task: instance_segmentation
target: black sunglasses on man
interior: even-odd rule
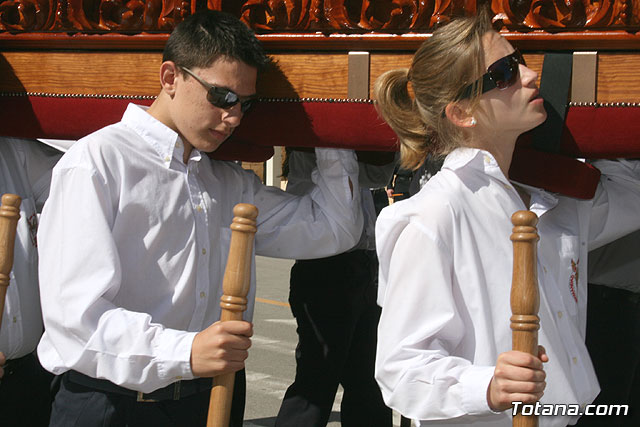
[[[257,100],[257,95],[254,95],[246,97],[241,97],[229,89],[221,87],[217,87],[208,83],[189,69],[181,66],[180,68],[193,77],[204,87],[207,89],[207,100],[216,107],[224,109],[228,109],[240,102],[242,112],[245,113],[251,108],[253,101]]]

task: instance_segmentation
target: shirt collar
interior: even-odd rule
[[[518,185],[530,194],[531,198],[529,210],[535,213],[539,217],[543,215],[546,212],[554,208],[559,202],[559,200],[557,196],[542,189],[537,187],[533,187],[519,182]]]
[[[178,133],[173,130],[149,114],[147,111],[149,107],[129,103],[121,121],[142,137],[144,141],[150,144],[158,154],[164,165],[168,168],[173,157],[182,163],[184,151],[184,144]],[[194,161],[199,161],[201,157],[200,151],[194,148],[190,155],[189,162]]]
[[[490,152],[476,148],[460,147],[451,152],[444,161],[443,168],[447,168],[454,171],[468,165],[472,168],[485,173],[493,177],[503,183],[505,188],[516,191],[512,184],[503,173],[494,157]],[[534,212],[539,216],[553,208],[558,204],[558,198],[554,195],[540,188],[529,186],[524,184],[518,183],[518,185],[527,191],[531,196],[531,200],[529,209]]]
[[[510,185],[510,183],[503,173],[494,157],[490,152],[477,148],[463,147],[459,147],[447,155],[442,167],[455,171],[468,165],[472,168],[485,173],[503,182]]]

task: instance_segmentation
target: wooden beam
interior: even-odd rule
[[[596,102],[597,65],[597,60],[598,56],[597,52],[573,52],[572,83],[570,100],[573,102],[587,103]]]
[[[0,53],[0,92],[38,92],[62,94],[98,94],[156,96],[160,89],[158,73],[162,55],[158,52],[87,52],[6,51]],[[259,76],[258,91],[262,96],[284,98],[312,97],[327,98],[348,98],[348,57],[347,53],[308,52],[304,53],[273,53],[274,65]],[[631,52],[600,52],[598,53],[596,101],[601,103],[622,102],[640,102],[640,75],[636,70],[640,69],[640,56]],[[410,66],[413,52],[392,53],[370,52],[370,94],[376,78],[386,70]],[[524,52],[528,66],[539,73],[542,67],[543,53]]]
[[[62,94],[99,94],[122,95],[144,95],[155,96],[160,92],[159,71],[162,55],[157,52],[83,52],[9,51],[0,53],[0,92],[40,92]]]
[[[355,99],[369,99],[369,86],[370,64],[370,56],[368,52],[358,51],[350,51],[348,55],[348,98]]]

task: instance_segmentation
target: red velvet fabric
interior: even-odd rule
[[[583,106],[577,107],[573,106],[568,109],[561,141],[558,148],[558,153],[566,156],[580,158],[609,158],[640,157],[640,107],[600,106]],[[526,133],[520,137],[518,143],[522,146],[532,146],[531,133]]]
[[[373,104],[360,102],[307,102],[266,101],[257,103],[244,117],[242,123],[234,133],[233,137],[259,145],[305,147],[344,147],[367,151],[398,151],[397,137],[391,129],[379,116]]]
[[[246,115],[230,141],[261,146],[308,146],[345,147],[368,151],[394,151],[398,150],[395,133],[378,117],[374,104],[358,102],[303,102],[261,101]],[[109,124],[119,121],[128,103],[132,102],[143,105],[150,105],[153,100],[94,98],[86,97],[22,96],[6,96],[0,96],[0,134],[34,138],[77,139]],[[558,153],[573,157],[599,158],[640,157],[640,107],[611,107],[572,107],[568,109],[565,129]],[[520,144],[529,145],[525,135]]]
[[[317,146],[350,148],[369,151],[396,151],[398,147],[396,135],[379,117],[373,104],[360,102],[326,102],[264,101],[258,103],[244,118],[242,124],[230,139],[211,155],[215,158],[227,160],[264,161],[273,155],[273,146],[313,147]],[[564,132],[558,154],[541,153],[532,149],[529,134],[522,135],[516,149],[510,175],[518,181],[576,197],[590,198],[600,177],[598,171],[572,157],[601,158],[640,157],[640,107],[613,107],[572,107],[568,110]],[[109,124],[119,121],[129,101],[149,106],[152,100],[138,100],[80,97],[30,96],[0,96],[0,135],[35,138],[77,139]]]
[[[0,96],[0,134],[18,137],[31,138],[43,138],[76,140],[112,123],[119,122],[129,102],[134,102],[141,105],[150,105],[153,100],[136,100],[82,97],[22,96]]]
[[[589,158],[607,158],[640,157],[640,107],[622,107],[608,106],[606,107],[573,107],[569,108],[565,122],[565,127],[560,150],[564,154],[569,156]]]
[[[524,146],[520,146],[515,149],[509,173],[510,178],[516,181],[553,192],[562,194],[582,199],[590,199],[594,196],[600,177],[600,172],[597,168],[568,156],[538,151]]]
[[[124,113],[128,104],[132,102],[141,105],[150,106],[154,99],[125,99],[81,97],[27,96],[0,96],[0,135],[28,138],[44,138],[76,140],[108,125],[119,121]],[[273,146],[259,145],[242,141],[227,141],[210,156],[219,160],[240,160],[254,162],[263,162],[274,155]]]

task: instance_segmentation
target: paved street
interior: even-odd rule
[[[254,332],[253,343],[247,363],[247,400],[244,427],[273,426],[282,399],[287,388],[292,382],[295,372],[294,352],[297,340],[295,323],[287,303],[288,295],[289,272],[293,261],[261,257],[257,257],[257,297],[254,318]],[[341,390],[339,391],[328,426],[339,427],[339,405]],[[394,425],[399,425],[397,414]]]
[[[280,402],[294,374],[294,353],[296,342],[295,322],[291,314],[287,303],[288,293],[288,272],[294,261],[260,257],[257,257],[257,297],[254,318],[254,335],[247,365],[247,404],[245,412],[245,426],[273,426]]]

